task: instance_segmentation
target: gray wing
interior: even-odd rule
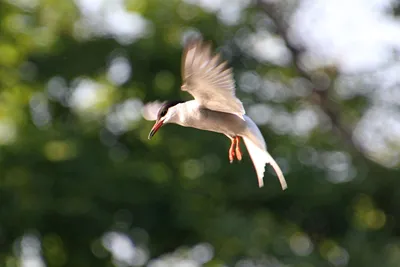
[[[142,109],[142,114],[143,118],[150,121],[154,121],[157,120],[157,116],[158,112],[161,107],[165,102],[155,101],[154,102],[150,102],[144,105]]]
[[[227,67],[227,62],[225,61],[221,62],[219,55],[211,55],[211,48],[209,44],[205,44],[198,40],[190,42],[186,47],[182,59],[182,74],[183,84],[181,89],[188,92],[203,106],[211,110],[234,114],[243,119],[245,112],[242,102],[235,96],[235,83],[233,76],[232,69]]]

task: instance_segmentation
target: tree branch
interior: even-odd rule
[[[305,50],[303,47],[295,45],[289,38],[288,32],[289,26],[285,18],[284,9],[279,5],[284,3],[284,1],[269,1],[257,0],[257,6],[261,8],[272,20],[275,24],[278,33],[282,38],[284,40],[285,44],[291,53],[293,58],[292,63],[299,76],[301,76],[309,81],[313,86],[311,101],[319,106],[321,109],[330,119],[334,128],[348,145],[355,151],[363,153],[362,148],[355,144],[352,137],[352,129],[343,123],[339,106],[329,98],[328,93],[332,89],[334,82],[327,82],[323,75],[316,76],[306,71],[301,65],[301,57]]]

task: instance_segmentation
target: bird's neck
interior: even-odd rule
[[[198,113],[199,107],[196,101],[192,100],[193,101],[188,101],[177,105],[174,107],[175,111],[175,115],[172,119],[171,122],[182,126],[188,126],[189,123],[190,125],[190,121],[193,120],[197,113]]]

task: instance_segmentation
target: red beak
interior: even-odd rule
[[[152,128],[149,134],[148,139],[151,139],[159,129],[160,128],[163,126],[163,120],[160,120],[156,122]]]

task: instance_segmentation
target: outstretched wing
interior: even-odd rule
[[[183,84],[181,89],[188,92],[203,106],[211,110],[235,114],[243,119],[245,112],[242,102],[235,96],[235,83],[233,76],[232,69],[227,67],[227,61],[220,61],[220,55],[211,55],[211,49],[210,45],[204,43],[199,40],[190,41],[186,47],[182,59],[182,72]]]
[[[154,102],[150,102],[144,105],[142,109],[142,114],[143,118],[150,121],[154,121],[157,120],[157,116],[158,112],[161,107],[165,102],[155,101]]]

